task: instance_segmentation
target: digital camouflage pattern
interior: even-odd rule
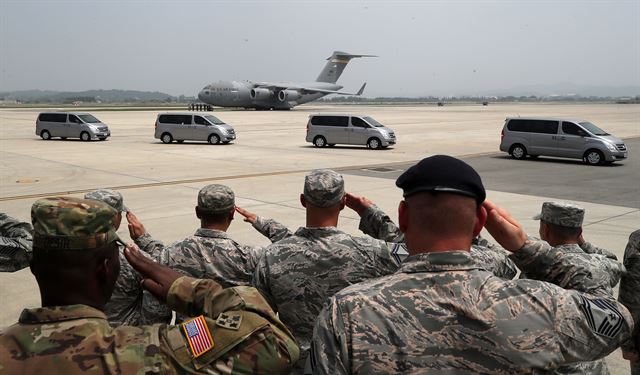
[[[32,253],[33,229],[29,223],[20,221],[4,213],[0,213],[0,272],[14,272],[24,268],[28,267],[30,262]]]
[[[640,322],[640,230],[635,230],[630,236],[625,251],[623,261],[627,271],[622,277],[620,284],[619,295],[619,301],[629,309],[636,322]],[[640,356],[640,324],[637,324],[633,339],[623,346],[623,350],[630,353],[635,353]],[[640,375],[640,363],[636,363],[631,365],[632,375]]]
[[[233,191],[227,186],[218,184],[211,184],[202,188],[199,192],[197,205],[200,210],[207,213],[222,213],[229,212],[235,207],[235,196]]]
[[[87,199],[99,200],[107,204],[119,212],[125,212],[129,211],[123,202],[123,198],[122,194],[116,191],[109,189],[99,189],[85,194],[84,198]]]
[[[330,207],[339,203],[345,193],[344,188],[344,181],[342,175],[327,169],[321,169],[317,170],[314,170],[305,176],[304,191],[303,193],[306,201],[317,207]]]
[[[294,235],[267,247],[257,266],[254,277],[254,285],[261,293],[279,315],[280,319],[292,330],[302,350],[301,361],[297,366],[302,367],[310,345],[314,322],[327,298],[345,287],[368,279],[390,274],[397,270],[401,261],[407,254],[403,246],[383,242],[367,237],[354,237],[334,227],[310,228],[298,228]]]
[[[473,239],[470,251],[471,255],[474,260],[480,267],[489,271],[495,275],[507,279],[513,279],[517,274],[518,270],[515,264],[509,257],[509,253],[499,246],[491,243],[480,236]],[[359,225],[359,229],[364,233],[378,239],[390,242],[404,242],[404,235],[387,214],[374,204],[363,212]]]
[[[583,208],[571,203],[563,202],[543,202],[541,213],[537,215],[532,219],[537,220],[542,220],[548,223],[565,227],[576,228],[581,227],[584,219],[585,210]]]
[[[263,248],[239,244],[222,231],[200,228],[192,235],[165,248],[161,242],[153,240],[149,235],[141,237],[135,241],[141,249],[158,262],[191,277],[211,279],[219,283],[224,287],[251,285],[253,274]],[[144,291],[141,306],[141,320],[142,324],[165,323],[171,321],[171,310],[148,293]],[[292,234],[285,226],[272,219],[265,219],[258,217],[253,224],[254,228],[274,242]],[[130,304],[131,308],[135,308],[134,298],[138,294],[130,294],[131,299],[123,301],[117,309],[124,309],[126,304]],[[127,283],[133,287],[136,279],[132,276]],[[137,288],[142,292],[138,282]]]
[[[37,200],[32,206],[31,211],[32,222],[34,229],[34,237],[33,246],[36,251],[45,250],[49,251],[62,250],[89,250],[102,247],[119,239],[113,226],[117,212],[110,206],[100,201],[74,198],[70,197],[54,197]]]
[[[612,252],[608,250],[596,246],[589,242],[584,242],[580,244],[579,243],[580,248],[585,252],[589,254],[598,254],[603,255],[610,259],[617,260],[618,260],[617,256]]]
[[[315,374],[442,373],[538,374],[549,373],[565,363],[598,359],[613,351],[630,336],[633,320],[625,307],[614,300],[608,287],[592,282],[588,269],[575,265],[562,254],[544,243],[527,241],[524,247],[512,256],[518,267],[541,279],[553,278],[554,273],[569,275],[561,286],[535,280],[505,280],[479,268],[467,251],[417,254],[405,260],[399,271],[394,274],[346,288],[330,298],[319,317],[314,332],[311,362]]]
[[[124,326],[113,328],[109,326],[102,312],[86,305],[74,305],[25,309],[21,315],[19,322],[0,333],[0,373],[13,374],[158,374],[248,374],[286,374],[293,363],[297,360],[299,351],[291,334],[277,318],[264,300],[254,288],[244,287],[225,289],[211,280],[197,280],[184,277],[175,281],[170,290],[167,301],[173,308],[195,315],[203,314],[214,341],[214,347],[195,360],[192,355],[180,326],[157,325],[136,327]],[[239,329],[228,329],[216,324],[215,320],[222,312],[243,316]]]

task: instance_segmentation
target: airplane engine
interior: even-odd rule
[[[278,93],[278,98],[281,102],[290,101],[294,101],[300,98],[301,97],[300,93],[294,90],[283,90]]]
[[[250,90],[250,95],[251,99],[259,101],[263,100],[267,100],[272,98],[274,94],[274,92],[268,89],[262,88],[255,88]]]

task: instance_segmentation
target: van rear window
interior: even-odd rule
[[[39,121],[50,122],[66,122],[67,114],[65,113],[43,113],[39,115]]]
[[[311,124],[314,125],[327,126],[344,127],[348,127],[348,116],[314,116],[311,120]]]

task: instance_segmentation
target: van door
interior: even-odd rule
[[[315,129],[315,134],[324,136],[328,144],[344,144],[348,143],[349,120],[349,116],[337,116],[323,115],[321,116],[316,116],[312,117],[311,122]]]
[[[66,130],[67,114],[63,113],[54,113],[46,115],[46,125],[43,126],[43,129],[47,129],[50,133],[52,137],[66,137]]]
[[[66,137],[79,138],[84,124],[76,115],[69,114],[67,122],[65,124],[65,129]]]
[[[581,158],[583,154],[585,146],[589,134],[577,124],[571,122],[563,121],[561,127],[562,133],[558,137],[558,156],[574,158]]]
[[[348,142],[351,144],[366,145],[368,139],[371,133],[371,126],[362,119],[358,117],[351,117],[351,123],[349,129],[349,137]]]
[[[558,139],[559,121],[543,120],[528,120],[530,133],[530,145],[528,153],[532,155],[541,155],[556,156],[558,153],[557,147]]]
[[[174,122],[175,121],[174,129],[172,132],[174,140],[189,140],[193,139],[192,115],[170,115]]]
[[[194,115],[194,122],[192,134],[192,139],[200,141],[207,141],[210,134],[214,131],[214,127],[205,119],[202,116]]]

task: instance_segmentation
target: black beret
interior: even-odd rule
[[[486,193],[480,177],[476,171],[469,165],[461,160],[445,155],[436,155],[422,160],[405,171],[396,181],[396,185],[403,190],[403,196],[406,197],[419,192],[444,192],[464,195],[474,198],[479,205],[486,199]]]

